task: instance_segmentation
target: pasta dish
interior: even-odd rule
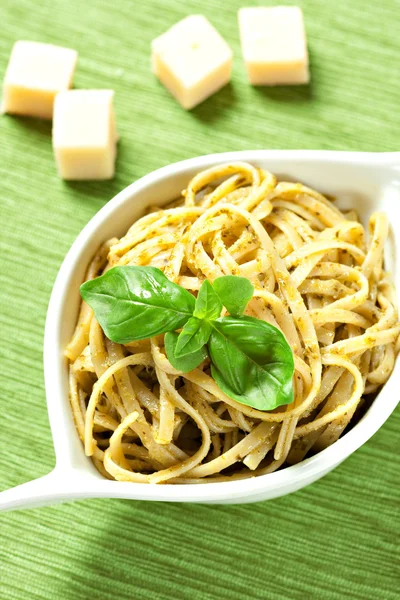
[[[277,180],[274,175],[244,162],[214,167],[196,175],[179,198],[164,208],[152,207],[147,214],[133,224],[123,238],[105,241],[91,262],[81,292],[105,281],[96,305],[82,301],[76,329],[65,353],[69,362],[70,401],[78,434],[98,470],[107,478],[131,482],[176,484],[227,481],[265,474],[296,463],[330,446],[361,417],[391,373],[399,347],[399,326],[394,288],[384,266],[384,247],[390,226],[383,212],[371,215],[367,233],[354,210],[340,211],[331,200],[305,185]],[[124,274],[150,282],[136,292],[144,299],[154,292],[171,289],[169,312],[156,314],[172,315],[174,303],[190,305],[190,315],[167,325],[163,315],[156,327],[141,303],[130,299]],[[191,324],[185,363],[174,362],[168,343],[175,344]],[[118,275],[119,304],[105,286],[114,273]],[[225,304],[216,282],[221,281],[231,288]],[[208,293],[206,309],[197,308],[201,289]],[[230,307],[249,289],[242,311]],[[217,333],[210,316],[210,297],[216,306],[212,319],[221,324]],[[274,339],[273,358],[262,358],[262,348],[269,348]],[[140,310],[132,328],[128,331],[130,310]],[[116,309],[124,313],[117,325],[110,315]],[[239,374],[249,371],[249,383],[242,387]],[[135,336],[137,328],[154,332],[149,337]],[[224,322],[233,336],[221,338]],[[194,340],[201,339],[194,352],[188,350]],[[261,337],[266,343],[257,350]]]

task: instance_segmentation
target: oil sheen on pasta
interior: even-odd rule
[[[65,352],[70,364],[70,399],[78,434],[101,474],[111,479],[148,483],[190,483],[222,481],[264,474],[301,461],[335,442],[391,374],[398,349],[399,328],[394,288],[383,266],[383,251],[389,228],[385,215],[377,212],[370,217],[368,236],[354,211],[342,212],[321,194],[298,183],[278,182],[275,175],[242,162],[209,169],[193,177],[180,199],[164,209],[156,208],[133,224],[123,239],[112,239],[102,245],[88,269],[87,280],[116,265],[151,265],[161,268],[170,279],[196,294],[203,280],[234,273],[249,278],[256,289],[246,312],[281,328],[295,354],[294,402],[286,407],[265,413],[241,404],[223,394],[211,377],[207,360],[191,373],[181,374],[167,362],[162,336],[121,346],[106,339],[90,308],[82,302],[77,328]]]

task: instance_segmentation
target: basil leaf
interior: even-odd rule
[[[211,333],[211,325],[208,321],[192,317],[187,322],[179,335],[175,351],[176,357],[183,357],[196,351],[203,347],[207,342]]]
[[[124,266],[116,267],[111,269],[101,276],[82,284],[80,289],[82,298],[91,306],[98,321],[107,337],[111,340],[118,343],[124,343],[147,338],[180,328],[189,320],[193,313],[195,302],[194,296],[180,286],[170,281],[158,268],[152,267]]]
[[[183,372],[188,372],[198,367],[208,356],[206,346],[204,346],[200,349],[190,354],[188,354],[183,357],[176,357],[176,348],[179,335],[175,332],[169,332],[165,334],[164,341],[165,348],[167,357],[172,366],[176,369]]]
[[[261,320],[251,317],[244,316],[240,318],[225,317],[213,322],[213,328],[208,345],[212,366],[212,375],[220,389],[230,397],[241,403],[248,405],[259,410],[272,410],[278,406],[291,403],[293,399],[293,389],[292,380],[294,369],[293,353],[283,334],[275,327]]]
[[[229,275],[219,277],[214,280],[213,287],[223,304],[231,315],[236,316],[240,316],[244,311],[249,301],[253,297],[254,287],[247,278],[243,277]]]
[[[216,319],[220,316],[222,309],[222,305],[221,301],[208,280],[205,280],[202,284],[197,297],[193,316],[202,319],[209,319],[211,320]]]

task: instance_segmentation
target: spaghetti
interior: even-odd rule
[[[82,303],[75,332],[65,352],[70,366],[70,399],[76,426],[87,453],[102,474],[111,479],[148,483],[189,483],[223,481],[264,474],[300,461],[334,443],[390,376],[399,347],[399,326],[393,285],[383,266],[384,245],[388,234],[388,221],[383,213],[373,213],[369,223],[369,240],[354,211],[342,212],[321,194],[301,184],[278,181],[275,176],[244,162],[211,168],[193,177],[181,198],[165,209],[156,208],[134,223],[122,240],[112,239],[102,245],[88,269],[87,279],[92,279],[115,265],[150,265],[160,268],[169,279],[196,294],[205,278],[211,281],[222,275],[239,275],[248,278],[256,288],[245,313],[271,323],[281,330],[295,353],[294,402],[273,411],[259,411],[224,395],[211,376],[208,359],[190,373],[177,372],[167,360],[162,336],[120,345],[107,339],[88,305]]]

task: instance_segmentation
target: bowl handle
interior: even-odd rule
[[[74,499],[78,497],[85,497],[80,488],[79,482],[71,473],[72,477],[68,474],[56,468],[45,476],[39,478],[0,492],[0,511],[4,511],[33,508],[43,506]]]
[[[399,168],[400,166],[400,152],[381,152],[383,153],[378,153],[375,155],[379,157],[379,158],[386,166]]]

